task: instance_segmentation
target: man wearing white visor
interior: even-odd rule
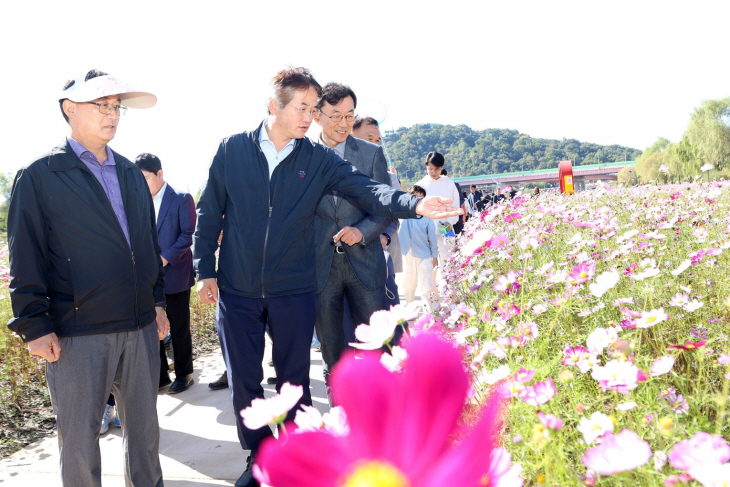
[[[150,108],[157,102],[154,95],[139,91],[103,72],[93,70],[78,79],[67,82],[58,102],[72,133],[60,146],[18,171],[11,194],[8,227],[11,274],[10,291],[14,316],[7,325],[27,343],[30,353],[44,357],[50,394],[57,420],[63,486],[86,487],[101,486],[101,461],[98,441],[102,416],[110,390],[115,393],[125,446],[125,480],[127,486],[163,486],[158,452],[159,436],[156,407],[160,363],[158,341],[167,335],[169,323],[165,314],[164,273],[157,238],[154,206],[143,174],[132,162],[108,148],[126,108]]]

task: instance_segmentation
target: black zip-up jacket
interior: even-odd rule
[[[197,207],[198,217],[193,246],[194,265],[199,279],[216,278],[220,290],[251,298],[286,296],[314,291],[316,287],[315,266],[314,217],[319,200],[327,190],[335,190],[355,200],[370,213],[395,218],[416,218],[415,208],[419,198],[368,178],[338,156],[333,151],[306,138],[297,141],[293,152],[277,165],[270,179],[267,160],[259,145],[260,130],[265,130],[262,123],[256,130],[235,135],[222,140],[210,166],[208,179],[202,191]],[[215,254],[221,228],[223,232],[217,272]]]
[[[12,189],[8,220],[8,239],[10,259],[10,293],[14,316],[7,325],[26,342],[54,332],[59,336],[76,336],[129,331],[144,327],[155,321],[156,313],[155,306],[164,306],[164,275],[157,238],[154,207],[148,187],[140,170],[128,160],[115,152],[114,157],[129,228],[130,247],[102,186],[66,142],[18,172]]]

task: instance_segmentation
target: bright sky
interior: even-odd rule
[[[349,84],[361,100],[371,100],[387,109],[384,130],[420,123],[465,124],[475,129],[510,128],[539,138],[574,138],[582,141],[645,148],[662,135],[676,142],[682,136],[694,108],[704,100],[730,96],[730,67],[726,55],[730,1],[522,1],[451,0],[446,2],[362,1],[355,2],[287,1],[124,1],[18,1],[0,5],[1,91],[4,95],[0,130],[5,154],[0,161],[0,172],[14,171],[62,140],[69,133],[56,102],[63,82],[96,67],[158,95],[158,105],[150,110],[128,110],[111,146],[132,160],[143,151],[160,156],[167,180],[175,187],[195,192],[206,177],[207,167],[221,137],[253,128],[264,118],[268,81],[276,71],[288,65],[308,67],[322,85],[331,80]]]

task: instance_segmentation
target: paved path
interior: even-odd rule
[[[245,468],[248,452],[241,449],[237,436],[229,390],[212,391],[206,386],[217,379],[225,369],[221,354],[217,351],[195,360],[193,377],[196,383],[187,391],[176,395],[165,394],[166,389],[158,395],[157,405],[160,429],[160,455],[165,487],[232,486]],[[0,487],[60,487],[59,464],[57,436],[53,434],[32,444],[8,458],[0,460]],[[113,427],[100,438],[102,462],[102,487],[124,487],[121,429]],[[321,354],[312,349],[310,375],[313,404],[323,413],[329,409],[322,377]],[[267,366],[271,354],[268,339],[264,363],[264,377],[274,376],[274,368]],[[267,398],[275,393],[275,386],[263,384]],[[395,277],[402,293],[403,273]],[[405,299],[401,293],[401,303]]]
[[[215,352],[195,359],[194,384],[188,391],[175,395],[165,394],[166,388],[158,396],[157,404],[160,428],[160,455],[165,485],[169,487],[218,486],[231,486],[245,468],[247,455],[238,442],[229,389],[213,391],[206,386],[218,378],[225,369],[221,353]],[[0,487],[60,486],[58,445],[55,433],[0,461]],[[104,487],[124,487],[121,429],[113,427],[100,438]],[[329,410],[322,380],[321,353],[311,352],[311,388],[314,405],[324,412]],[[273,376],[275,371],[267,363],[271,352],[268,347],[264,367],[264,377]],[[267,398],[275,393],[274,386],[264,384]]]

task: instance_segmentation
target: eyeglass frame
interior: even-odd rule
[[[357,117],[355,113],[345,115],[341,114],[329,115],[323,112],[320,108],[319,113],[326,116],[334,123],[340,123],[344,118],[348,124],[354,122]],[[347,119],[351,116],[351,120]]]
[[[315,108],[307,110],[306,108],[299,108],[293,105],[289,104],[286,106],[289,106],[295,109],[300,116],[304,116],[308,115],[312,117],[313,118],[317,116],[321,112],[319,109]]]
[[[97,105],[99,113],[106,115],[110,115],[113,111],[119,116],[123,116],[126,112],[128,107],[121,105],[112,105],[111,103],[105,102],[101,103],[97,102],[82,102],[88,104]],[[111,109],[106,113],[102,111],[102,106],[107,104]]]

